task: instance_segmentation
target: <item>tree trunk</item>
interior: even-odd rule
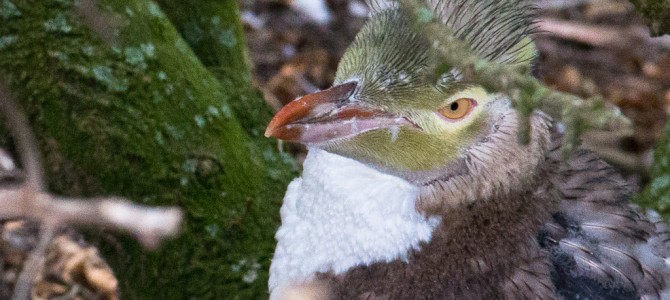
[[[162,3],[197,53],[183,40],[159,5],[149,0],[105,1],[94,3],[89,0],[0,0],[0,75],[6,80],[30,117],[44,154],[50,189],[68,195],[121,195],[145,204],[157,205],[178,204],[187,212],[187,218],[180,238],[165,244],[155,252],[147,253],[128,237],[101,235],[100,242],[120,279],[123,299],[174,299],[199,298],[258,299],[266,297],[267,271],[275,243],[273,236],[279,221],[278,209],[288,180],[295,175],[296,165],[289,156],[277,153],[272,143],[262,137],[262,131],[271,113],[252,86],[235,0],[209,3],[217,10],[203,6],[194,16],[207,14],[212,28],[204,29],[205,43],[187,33],[190,15],[179,18],[175,12],[190,12],[191,7],[180,2]]]
[[[218,78],[223,86],[238,89],[237,93],[231,96],[235,99],[229,101],[239,120],[250,136],[262,138],[267,123],[258,120],[269,120],[273,115],[271,108],[266,105],[260,93],[252,87],[252,77],[251,70],[252,66],[244,37],[244,29],[240,21],[239,1],[232,0],[158,0],[161,7],[197,56],[207,69]],[[268,139],[262,141],[275,142]]]

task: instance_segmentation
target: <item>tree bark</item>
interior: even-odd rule
[[[236,88],[239,92],[234,95],[234,100],[229,101],[239,120],[250,136],[261,138],[267,124],[258,120],[269,120],[273,115],[271,108],[266,105],[259,91],[253,88],[251,69],[252,63],[249,57],[243,29],[240,19],[239,1],[233,0],[157,0],[174,25],[206,68],[219,79],[221,84],[225,87]],[[261,139],[270,143],[269,139]]]
[[[100,244],[118,275],[124,299],[147,299],[224,298],[257,299],[267,297],[267,271],[275,243],[273,236],[279,221],[278,209],[288,180],[294,176],[297,168],[291,158],[276,151],[272,143],[262,137],[262,130],[271,114],[258,93],[252,89],[248,61],[244,53],[236,1],[208,2],[219,8],[211,11],[201,4],[213,27],[220,25],[218,34],[202,44],[185,33],[196,53],[181,37],[159,5],[149,0],[105,1],[94,3],[89,0],[0,0],[0,73],[28,113],[40,142],[51,190],[73,196],[120,195],[150,205],[179,204],[187,214],[181,238],[165,244],[156,252],[146,253],[130,238],[101,234]],[[162,3],[182,32],[188,30],[187,13],[183,23],[174,12],[188,9],[184,3]]]

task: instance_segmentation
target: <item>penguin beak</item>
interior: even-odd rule
[[[265,133],[265,137],[273,137],[284,140],[310,144],[316,144],[341,139],[349,138],[365,132],[377,129],[403,125],[413,125],[405,118],[396,116],[379,109],[375,109],[365,105],[353,97],[357,86],[356,82],[350,82],[298,98],[289,103],[277,113],[268,126]]]

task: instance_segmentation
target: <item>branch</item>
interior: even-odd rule
[[[113,197],[92,199],[58,198],[46,193],[34,193],[26,192],[26,186],[15,189],[6,189],[0,190],[0,219],[27,218],[43,222],[54,222],[58,224],[100,226],[130,232],[147,248],[155,248],[162,239],[175,236],[178,232],[182,217],[181,210],[175,207],[159,208],[143,207],[132,203],[126,199]]]
[[[567,21],[550,18],[543,18],[538,23],[538,29],[542,32],[547,32],[554,36],[594,46],[604,46],[615,47],[619,49],[625,49],[634,45],[638,45],[641,43],[650,44],[670,49],[670,40],[669,36],[652,38],[647,28],[643,26],[632,26],[621,28],[614,28],[610,26],[594,25],[584,24],[571,21]]]
[[[22,154],[22,164],[25,170],[27,178],[26,184],[36,191],[41,191],[45,189],[41,165],[41,161],[35,137],[29,126],[28,120],[11,97],[9,91],[4,84],[0,81],[0,111],[6,118],[10,132],[16,139],[18,152]]]
[[[57,227],[53,224],[46,223],[42,227],[40,238],[37,245],[33,250],[28,259],[24,264],[24,267],[16,282],[12,299],[15,300],[29,299],[31,293],[33,282],[43,265],[45,260],[45,254],[51,241],[55,235]]]

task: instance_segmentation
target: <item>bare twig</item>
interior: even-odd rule
[[[539,30],[564,39],[578,42],[594,46],[606,46],[624,49],[641,43],[650,44],[668,49],[670,49],[670,37],[666,36],[652,38],[647,28],[643,26],[630,26],[622,28],[614,28],[610,26],[584,24],[578,22],[561,20],[553,18],[542,18],[537,24]]]
[[[30,294],[34,280],[42,267],[44,263],[46,251],[57,230],[58,226],[56,224],[45,222],[42,227],[39,240],[37,245],[26,262],[22,271],[17,279],[12,300],[18,300],[29,299]]]
[[[16,139],[17,146],[19,151],[22,155],[22,163],[27,177],[26,184],[36,192],[45,190],[40,157],[35,137],[27,124],[29,124],[25,116],[14,101],[10,98],[10,94],[8,88],[4,84],[0,82],[0,110],[7,120],[8,126],[11,133]]]
[[[550,18],[543,18],[537,23],[540,30],[545,31],[562,38],[579,42],[595,46],[621,46],[628,45],[632,39],[641,39],[642,35],[640,31],[641,27],[633,28],[614,28],[610,26],[591,25],[572,21],[567,21]]]
[[[590,0],[546,0],[544,1],[538,1],[534,4],[538,9],[545,10],[559,10],[569,8],[576,7],[587,4],[594,1]]]
[[[25,171],[26,181],[18,187],[0,189],[0,219],[15,218],[29,218],[42,223],[41,235],[37,246],[24,266],[17,282],[13,299],[28,299],[34,278],[42,266],[46,250],[57,229],[62,225],[90,225],[107,227],[132,233],[146,248],[156,247],[162,239],[175,236],[178,232],[182,218],[182,211],[177,207],[159,208],[151,208],[133,204],[126,199],[120,198],[81,199],[69,198],[60,198],[47,192],[44,183],[40,158],[35,137],[30,129],[28,121],[12,97],[7,87],[0,82],[0,108],[7,121],[10,132],[15,138]],[[14,166],[3,162],[3,165]]]
[[[163,208],[153,208],[136,205],[123,198],[104,198],[92,199],[58,198],[46,193],[33,194],[30,198],[25,198],[24,186],[17,189],[6,189],[0,190],[0,219],[7,219],[21,217],[42,221],[52,221],[60,224],[81,225],[91,225],[102,226],[130,232],[144,245],[149,248],[155,247],[161,239],[175,235],[178,231],[182,215],[181,210],[175,207]],[[25,202],[33,202],[27,207]]]

